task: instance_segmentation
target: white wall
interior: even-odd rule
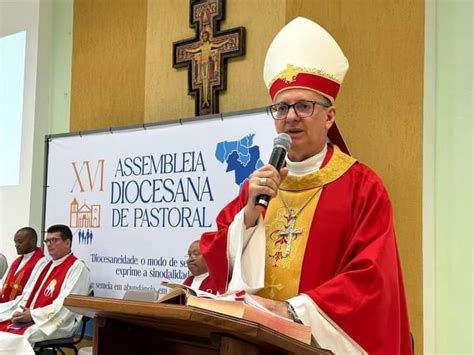
[[[30,224],[30,212],[32,169],[35,111],[36,82],[38,43],[38,37],[40,0],[20,0],[16,1],[0,0],[0,37],[23,31],[27,31],[26,45],[24,97],[20,170],[20,184],[16,186],[0,187],[0,250],[6,257],[10,264],[16,254],[13,243],[13,235],[16,230]]]
[[[435,150],[434,173],[434,203],[435,227],[434,231],[435,269],[435,334],[437,354],[474,354],[474,240],[474,182],[473,178],[474,164],[474,103],[473,99],[474,69],[474,2],[470,0],[437,0],[436,5],[436,68],[434,146]]]
[[[473,267],[474,245],[472,236],[474,231],[473,216],[474,197],[473,172],[474,105],[472,100],[474,79],[473,62],[474,57],[473,34],[474,3],[469,0],[438,0],[426,1],[425,34],[425,84],[424,157],[424,190],[423,211],[424,227],[423,234],[424,350],[424,354],[474,354],[474,318]]]

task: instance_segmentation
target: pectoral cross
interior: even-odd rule
[[[304,231],[300,228],[295,228],[296,215],[290,214],[288,218],[288,224],[287,224],[285,229],[280,231],[279,234],[281,236],[286,237],[286,245],[285,256],[283,257],[287,257],[290,255],[291,249],[291,244],[293,240],[293,237],[297,238],[298,234],[300,234]]]

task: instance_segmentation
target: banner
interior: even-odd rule
[[[96,296],[121,298],[127,289],[154,289],[166,294],[166,289],[160,287],[160,281],[165,278],[179,282],[189,275],[185,257],[189,244],[200,237],[203,232],[215,229],[215,217],[222,208],[236,196],[249,174],[269,160],[275,131],[272,120],[264,111],[212,119],[195,120],[187,122],[73,136],[53,137],[49,140],[47,163],[47,186],[45,206],[45,228],[54,224],[70,225],[74,235],[72,248],[75,255],[84,260],[91,272],[91,279]]]

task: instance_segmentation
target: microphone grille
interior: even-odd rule
[[[284,133],[280,133],[274,138],[273,143],[274,147],[279,146],[283,147],[286,151],[288,151],[290,147],[292,142],[291,138],[288,134]]]

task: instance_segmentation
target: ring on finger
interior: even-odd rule
[[[259,185],[264,186],[266,186],[267,179],[266,177],[262,177],[261,179],[260,177],[259,184]]]

